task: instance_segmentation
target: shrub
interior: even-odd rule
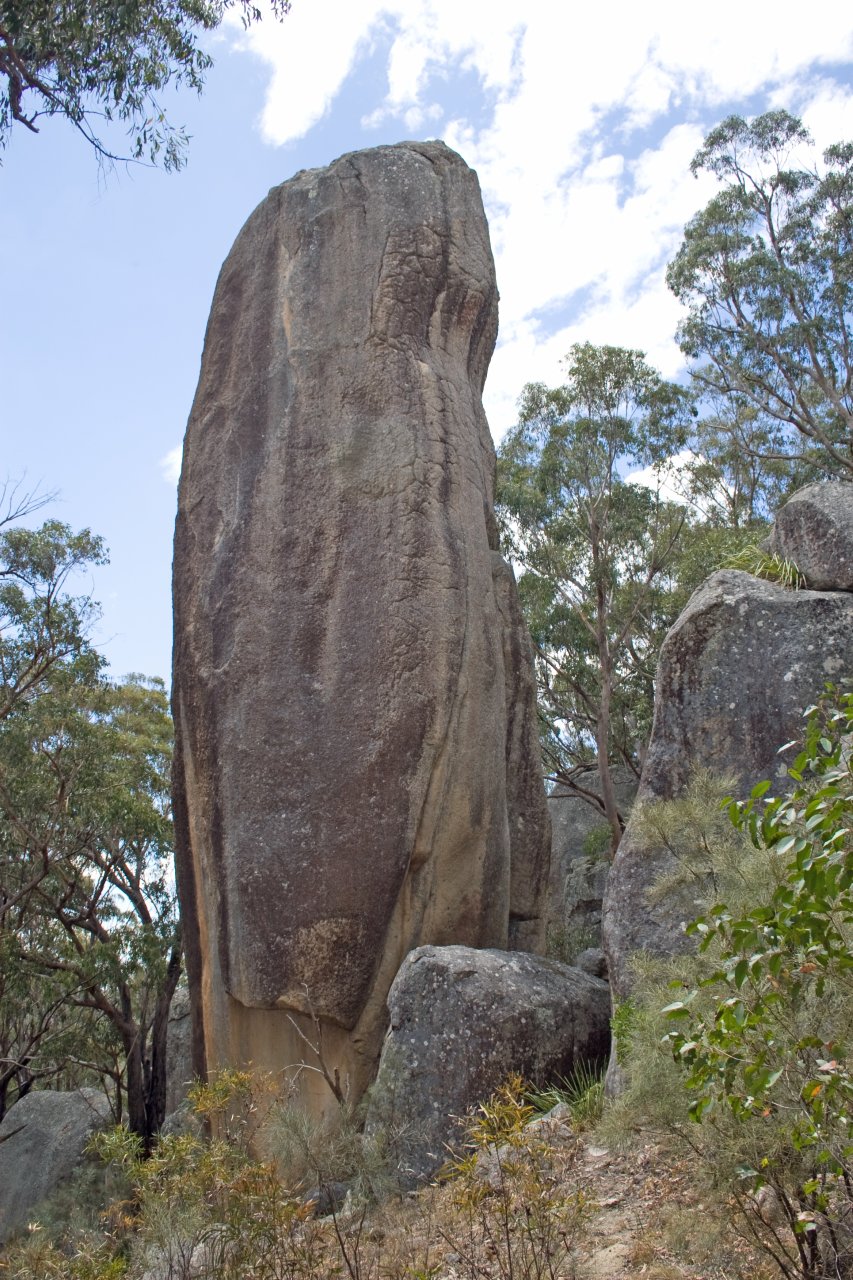
[[[457,1220],[437,1223],[437,1231],[459,1257],[463,1274],[474,1280],[488,1273],[506,1280],[559,1280],[573,1274],[573,1252],[586,1209],[583,1193],[567,1186],[565,1165],[555,1147],[528,1125],[536,1111],[526,1099],[524,1082],[515,1075],[472,1114],[466,1128],[467,1152],[449,1162],[442,1174],[450,1183]],[[488,1272],[484,1268],[485,1259],[492,1260]]]
[[[853,1034],[853,778],[849,753],[853,728],[853,693],[835,693],[808,710],[804,747],[788,772],[796,787],[788,796],[768,798],[769,782],[760,783],[745,803],[728,802],[728,817],[774,869],[776,887],[741,911],[719,901],[687,928],[697,938],[705,971],[696,982],[680,982],[681,995],[663,1010],[671,1024],[667,1039],[690,1094],[690,1116],[711,1136],[710,1145],[733,1175],[733,1190],[744,1221],[786,1277],[813,1280],[853,1276],[853,1084],[849,1058]]]
[[[575,1131],[579,1132],[592,1128],[600,1120],[604,1106],[604,1074],[606,1066],[604,1062],[590,1063],[583,1061],[577,1064],[568,1077],[558,1077],[554,1084],[540,1089],[527,1086],[524,1092],[525,1101],[529,1103],[539,1115],[545,1115],[555,1107],[562,1104],[567,1107]]]

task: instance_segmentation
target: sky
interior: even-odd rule
[[[171,644],[171,550],[181,443],[196,384],[207,316],[218,271],[240,227],[271,186],[352,150],[407,139],[442,138],[478,171],[491,233],[501,297],[500,332],[483,399],[496,443],[515,422],[515,405],[525,381],[560,382],[560,361],[576,340],[639,347],[667,377],[685,377],[674,335],[680,310],[664,285],[664,269],[678,248],[684,225],[714,191],[709,179],[692,177],[688,165],[709,129],[732,112],[748,116],[781,106],[803,117],[819,148],[853,136],[853,12],[839,0],[762,5],[720,0],[713,6],[610,0],[596,6],[495,0],[294,0],[282,24],[269,18],[247,30],[227,22],[208,41],[215,61],[204,94],[169,97],[170,115],[192,134],[187,167],[177,174],[131,165],[104,172],[82,138],[63,121],[46,121],[38,136],[18,128],[0,158],[0,239],[3,305],[0,309],[0,476],[57,496],[41,514],[99,532],[110,546],[110,565],[82,576],[75,589],[100,601],[103,613],[95,637],[116,678],[133,671],[169,679]]]

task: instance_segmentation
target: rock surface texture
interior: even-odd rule
[[[24,1228],[40,1204],[59,1189],[83,1162],[85,1146],[92,1133],[110,1123],[111,1114],[107,1096],[96,1089],[85,1088],[71,1092],[44,1090],[29,1093],[6,1112],[0,1127],[0,1245]]]
[[[411,1185],[430,1176],[447,1158],[448,1144],[459,1143],[464,1112],[489,1095],[514,1071],[538,1085],[569,1074],[578,1062],[602,1061],[609,1051],[610,998],[608,984],[573,967],[527,954],[473,949],[462,946],[422,946],[407,957],[387,997],[391,1019],[368,1112],[367,1130],[384,1127],[404,1183]]]
[[[575,964],[577,955],[589,948],[600,948],[602,907],[610,866],[611,829],[602,813],[580,795],[557,787],[549,797],[549,809],[552,825],[552,847],[550,888],[549,935],[556,953],[567,963]],[[637,792],[637,778],[630,770],[616,767],[612,773],[618,809],[625,818],[629,815]],[[592,771],[581,780],[583,787],[598,796],[600,789],[596,772]]]
[[[167,1080],[165,1114],[169,1116],[184,1104],[194,1077],[192,1046],[190,1002],[188,992],[181,985],[174,995],[170,1008],[167,1030],[166,1053],[167,1064],[166,1075]]]
[[[604,906],[603,931],[615,1001],[624,999],[631,989],[630,958],[637,950],[670,955],[689,945],[681,929],[682,920],[665,898],[650,906],[647,892],[667,867],[665,852],[648,846],[636,816],[647,800],[680,795],[696,766],[736,779],[744,796],[757,781],[769,777],[777,790],[785,788],[785,766],[778,754],[780,746],[802,735],[802,712],[821,692],[825,684],[853,673],[853,596],[839,591],[790,591],[737,570],[715,572],[695,593],[662,645],[656,680],[654,724],[635,809],[620,845],[609,877]]]
[[[251,1062],[263,1070],[317,1062],[296,1027],[314,1042],[321,1029],[326,1062],[357,1097],[374,1070],[385,1027],[387,991],[407,951],[422,943],[540,947],[548,872],[549,824],[538,761],[530,658],[511,573],[498,554],[492,505],[494,453],[480,399],[498,323],[494,270],[476,174],[441,143],[407,143],[344,156],[325,169],[303,172],[271,192],[245,225],[220,273],[207,332],[200,381],[185,440],[174,560],[175,646],[173,696],[177,741],[175,788],[179,879],[193,1007],[196,1069]],[[315,1071],[301,1074],[318,1107],[331,1096]]]
[[[769,541],[770,550],[781,557],[793,561],[800,570],[808,587],[817,590],[838,590],[853,591],[853,483],[836,481],[812,484],[798,491],[778,512]]]

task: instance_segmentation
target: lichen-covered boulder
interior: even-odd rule
[[[394,1153],[401,1182],[410,1186],[430,1176],[447,1158],[449,1149],[462,1140],[465,1112],[486,1098],[514,1072],[539,1086],[570,1075],[579,1064],[601,1063],[609,1051],[610,998],[607,983],[576,968],[528,954],[466,948],[422,946],[408,955],[389,993],[390,1024],[368,1110],[367,1132],[380,1130]]]
[[[86,1144],[93,1133],[109,1124],[111,1117],[109,1102],[104,1093],[91,1087],[68,1092],[42,1090],[30,1092],[8,1110],[0,1126],[0,1245],[25,1228],[40,1204],[54,1194],[84,1162]]]
[[[683,907],[664,896],[650,903],[649,890],[669,866],[666,850],[650,846],[642,821],[642,806],[651,799],[670,799],[682,793],[696,767],[733,779],[736,791],[745,796],[754,785],[767,777],[777,791],[785,790],[786,766],[778,748],[801,735],[803,710],[819,696],[826,683],[853,674],[853,596],[840,592],[792,591],[734,570],[716,572],[696,591],[661,647],[656,680],[654,722],[636,804],[609,874],[603,914],[603,935],[616,1002],[631,993],[631,956],[640,950],[659,955],[674,954],[689,944],[683,933]]]
[[[175,634],[173,700],[176,729],[175,801],[178,871],[193,1008],[196,1069],[252,1062],[259,1070],[317,1064],[310,1048],[321,1032],[327,1065],[357,1097],[372,1074],[384,1031],[386,993],[405,954],[420,942],[541,946],[549,848],[548,820],[538,760],[530,656],[510,570],[499,560],[492,503],[495,457],[480,398],[498,324],[494,270],[476,174],[442,143],[407,143],[344,156],[325,169],[304,172],[272,191],[245,225],[221,271],[208,326],[200,380],[186,436],[174,557]],[[302,1071],[300,1080],[319,1107],[326,1087],[320,1074]]]
[[[853,591],[853,483],[845,480],[810,484],[797,492],[778,510],[768,542],[769,549],[780,557],[794,562],[810,589]]]

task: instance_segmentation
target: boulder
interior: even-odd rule
[[[105,1094],[92,1087],[69,1092],[42,1090],[30,1092],[9,1109],[0,1125],[0,1245],[26,1226],[41,1203],[58,1191],[84,1162],[84,1147],[94,1132],[107,1126],[111,1120],[110,1104]]]
[[[615,1002],[627,998],[631,988],[631,956],[639,950],[660,955],[676,954],[690,944],[683,932],[684,910],[682,903],[665,898],[649,903],[648,891],[669,867],[666,851],[650,846],[640,819],[643,805],[653,799],[669,799],[681,794],[696,767],[733,778],[736,792],[745,797],[757,782],[769,778],[777,792],[786,787],[786,766],[778,748],[802,735],[802,714],[828,683],[853,673],[853,596],[840,592],[792,591],[732,569],[715,573],[694,594],[662,645],[656,679],[654,722],[636,804],[611,869],[604,903],[603,936]]]
[[[793,495],[778,512],[767,544],[770,551],[795,563],[803,576],[806,586],[815,590],[832,590],[853,591],[853,483],[846,481],[832,481],[808,485]]]
[[[609,1050],[610,991],[606,983],[575,968],[528,954],[450,946],[421,946],[407,957],[389,992],[390,1023],[366,1117],[368,1133],[381,1129],[395,1156],[403,1185],[412,1186],[430,1176],[447,1158],[449,1149],[462,1143],[465,1112],[487,1097],[515,1071],[539,1086],[568,1075],[579,1062],[603,1061]]]
[[[441,143],[407,143],[343,156],[327,168],[303,172],[271,192],[245,225],[220,273],[207,331],[200,380],[185,440],[174,555],[175,630],[173,699],[176,733],[175,798],[178,880],[185,930],[196,1071],[252,1063],[261,1071],[318,1064],[313,1044],[354,1101],[373,1075],[385,1028],[387,991],[406,953],[421,943],[542,947],[550,836],[538,754],[530,653],[511,572],[498,555],[493,500],[495,456],[480,398],[497,328],[497,290],[477,175]],[[302,1070],[303,1101],[317,1112],[334,1102],[319,1072]]]

